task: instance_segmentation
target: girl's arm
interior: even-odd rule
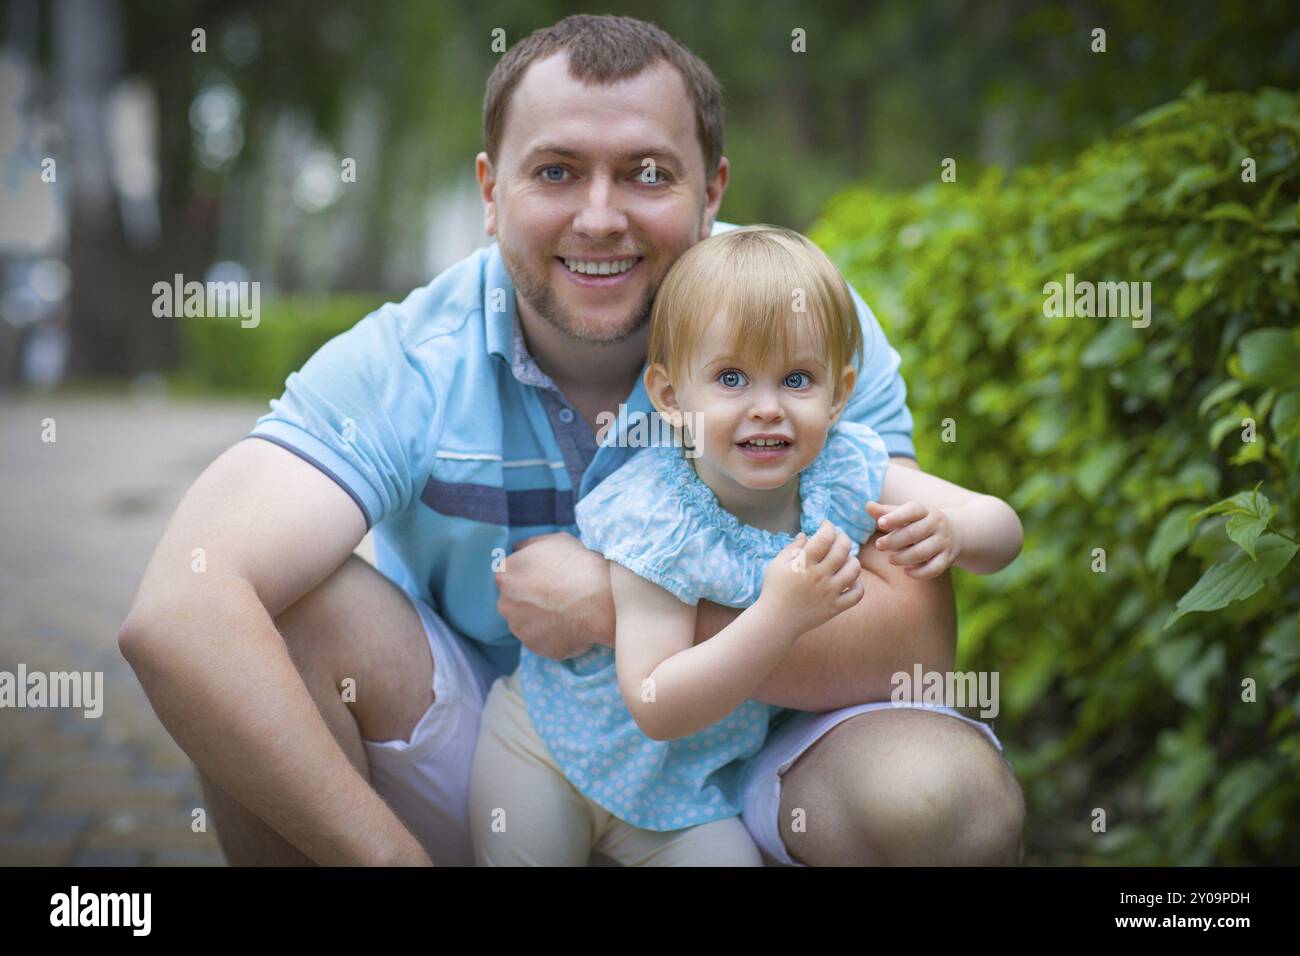
[[[693,647],[697,608],[680,602],[673,594],[616,563],[610,562],[611,588],[616,609],[615,656],[621,695],[638,725],[652,739],[667,740],[688,736],[719,722],[738,707],[778,665],[800,635],[857,603],[862,596],[857,559],[849,557],[849,538],[828,523],[811,538],[801,535],[769,564],[760,598],[710,640]],[[801,549],[804,555],[796,562],[792,561]]]
[[[696,607],[684,604],[671,593],[618,564],[610,562],[611,585],[616,609],[615,656],[622,697],[640,728],[652,739],[669,740],[684,737],[713,725],[735,709],[772,670],[788,650],[794,638],[772,620],[765,622],[747,609],[710,641],[693,648]]]
[[[921,578],[935,577],[954,564],[972,573],[991,574],[1009,565],[1021,551],[1023,530],[1016,512],[1001,499],[971,491],[919,470],[891,467],[886,470],[880,500],[867,506],[883,534],[876,541],[876,547],[891,554],[891,563],[903,565],[908,573]]]

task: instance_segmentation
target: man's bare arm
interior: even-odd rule
[[[119,636],[119,646],[137,674],[159,718],[196,765],[220,787],[312,859],[321,864],[429,863],[422,847],[353,766],[329,730],[294,665],[272,620],[341,565],[365,533],[365,520],[353,500],[327,476],[289,452],[266,441],[249,438],[225,452],[196,481],[165,528]],[[194,571],[195,548],[202,548],[206,570]]]
[[[873,548],[862,548],[864,597],[859,603],[820,627],[804,634],[772,673],[752,695],[755,700],[800,710],[819,711],[890,698],[892,674],[901,671],[910,672],[916,662],[926,670],[949,671],[955,659],[956,614],[949,573],[932,580],[915,580]],[[738,615],[741,610],[701,602],[697,622],[696,642],[709,638]]]
[[[948,573],[929,581],[913,578],[874,547],[875,534],[859,551],[865,593],[862,601],[820,627],[803,635],[752,697],[771,704],[803,710],[821,711],[890,697],[892,674],[901,671],[910,672],[917,662],[926,670],[947,671],[954,665],[956,644],[956,608]],[[739,614],[740,610],[702,602],[697,619],[696,642],[710,638]],[[912,459],[892,458],[891,465],[916,468]]]

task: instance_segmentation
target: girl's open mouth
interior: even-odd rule
[[[735,444],[747,458],[757,461],[770,461],[779,459],[787,455],[792,445],[790,441],[765,439],[756,441],[739,442]]]

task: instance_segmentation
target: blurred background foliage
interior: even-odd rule
[[[26,338],[47,324],[68,337],[67,371],[75,375],[119,376],[172,369],[183,352],[175,321],[151,316],[152,283],[175,275],[259,280],[265,307],[273,297],[348,291],[397,299],[485,241],[471,167],[481,143],[482,86],[496,61],[491,31],[502,28],[509,43],[584,6],[559,0],[430,0],[360,4],[346,0],[0,0],[0,47],[22,76],[21,111],[27,130],[5,164],[10,179],[48,155],[62,164],[58,183],[28,186],[37,195],[56,192],[54,239],[39,250],[0,246],[0,260],[52,260],[66,266],[67,301],[49,303],[48,282],[11,268],[7,334],[0,331],[0,381],[19,375]],[[727,94],[727,152],[734,170],[721,213],[732,222],[768,221],[806,230],[828,198],[852,181],[894,190],[935,180],[941,158],[955,158],[964,172],[1065,158],[1202,79],[1210,92],[1300,86],[1300,20],[1294,0],[1224,3],[1217,0],[984,0],[980,2],[725,0],[703,4],[615,0],[596,9],[656,21],[703,57],[719,77]],[[356,182],[340,182],[340,162],[356,160]],[[791,52],[793,29],[806,30],[807,53]],[[1105,53],[1091,52],[1094,28],[1107,31]],[[285,325],[270,322],[259,338],[268,339]],[[203,29],[203,53],[193,50],[195,29]]]
[[[990,577],[956,574],[960,605],[960,667],[1000,671],[1003,709],[998,725],[1029,801],[1027,853],[1042,859],[1133,864],[1235,864],[1300,859],[1300,579],[1294,562],[1300,521],[1300,95],[1267,88],[1255,94],[1206,95],[1199,85],[1068,161],[979,174],[898,193],[855,187],[835,196],[812,233],[878,313],[903,359],[922,466],[953,481],[1008,498],[1027,528],[1023,554],[1008,570]],[[1069,274],[1094,282],[1151,282],[1150,326],[1124,318],[1049,317],[1044,286]],[[1105,810],[1105,833],[1092,831],[1095,809]]]
[[[0,0],[0,111],[16,109],[17,133],[0,138],[0,384],[166,374],[175,387],[270,397],[317,346],[387,299],[399,299],[486,240],[472,174],[495,27],[511,42],[572,12],[618,12],[658,22],[707,60],[725,86],[731,179],[721,218],[779,223],[813,233],[872,305],[902,357],[924,468],[1010,499],[1025,519],[1027,547],[1012,569],[986,579],[958,573],[962,667],[1000,670],[1003,709],[997,723],[1029,798],[1029,862],[1220,863],[1300,862],[1297,540],[1300,536],[1297,165],[1300,14],[1294,0],[1225,3],[1214,0],[989,0],[658,3],[614,0],[594,10],[558,0],[432,0],[359,4],[342,0]],[[154,318],[152,285],[176,275],[261,281],[262,322],[253,330],[231,320]],[[1152,323],[1044,316],[1044,285],[1069,273],[1091,281],[1151,281]],[[43,156],[59,161],[57,184],[38,181]],[[806,30],[807,53],[791,53],[791,30]],[[342,159],[356,160],[356,183],[340,183]],[[1240,160],[1255,158],[1256,182],[1242,182]],[[956,160],[957,182],[940,182],[943,160]],[[1092,52],[1094,28],[1106,30],[1106,52]],[[941,441],[943,419],[954,420],[957,442]],[[205,52],[193,52],[193,29],[205,30]]]

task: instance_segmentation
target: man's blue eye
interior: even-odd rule
[[[739,387],[747,381],[743,373],[737,370],[730,369],[720,373],[719,380],[725,387],[732,388]]]
[[[545,167],[540,171],[546,180],[552,182],[558,182],[562,180],[547,176],[548,171],[554,170],[559,172],[562,176],[564,172],[563,168],[559,166],[554,165]]]
[[[792,388],[801,388],[805,387],[811,383],[811,378],[807,373],[801,372],[794,372],[787,376],[785,380],[786,386]]]

